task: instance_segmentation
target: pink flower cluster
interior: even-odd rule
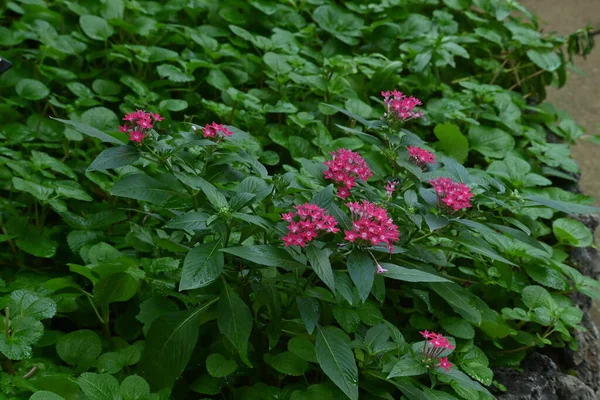
[[[281,216],[283,220],[289,222],[288,228],[288,234],[282,238],[286,247],[294,245],[303,247],[309,242],[317,237],[319,231],[326,232],[335,233],[339,231],[337,227],[337,221],[323,209],[313,204],[306,203],[304,204],[295,206],[296,212],[290,212]],[[299,216],[299,221],[294,221],[295,216]]]
[[[408,152],[414,163],[420,166],[424,166],[428,164],[435,164],[435,155],[427,150],[418,147],[412,146],[407,147]]]
[[[462,183],[455,182],[448,178],[441,177],[429,181],[433,186],[438,196],[445,205],[455,211],[472,207],[471,201],[473,194],[468,186]]]
[[[392,196],[392,195],[396,188],[397,183],[393,181],[389,181],[386,185],[385,189],[388,196]]]
[[[441,334],[426,331],[419,332],[427,341],[423,347],[423,355],[425,359],[430,360],[437,358],[439,359],[439,363],[438,367],[444,368],[447,373],[453,364],[449,362],[447,357],[442,358],[438,356],[446,349],[453,350],[454,346]]]
[[[142,110],[138,110],[124,116],[123,120],[130,122],[132,125],[125,124],[119,127],[120,132],[128,133],[130,141],[140,143],[147,135],[149,130],[153,128],[153,121],[157,122],[165,119],[159,114],[155,113],[149,113]]]
[[[338,184],[338,197],[345,199],[350,196],[350,191],[356,184],[356,179],[368,180],[373,175],[365,160],[359,154],[347,149],[339,149],[331,153],[332,159],[324,162],[329,168],[324,173],[325,178],[332,180]]]
[[[381,91],[387,110],[385,117],[398,121],[405,121],[416,118],[422,118],[423,114],[419,109],[415,110],[416,107],[422,104],[420,100],[412,96],[408,97],[401,92],[395,90],[382,92]]]
[[[207,124],[202,129],[203,134],[205,138],[218,138],[220,139],[226,136],[231,136],[234,134],[229,129],[222,124],[217,124],[216,122],[212,122],[212,124]]]
[[[358,242],[362,244],[375,246],[381,244],[386,244],[391,252],[394,250],[393,243],[399,240],[399,233],[398,228],[387,214],[387,210],[376,206],[376,205],[362,199],[362,202],[348,203],[347,204],[353,216],[353,229],[345,231],[345,240],[353,243]]]

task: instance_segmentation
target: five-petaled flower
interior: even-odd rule
[[[221,139],[226,136],[232,136],[233,132],[228,129],[227,127],[222,124],[217,124],[215,121],[211,124],[204,125],[206,126],[202,128],[203,136],[206,138],[214,138]]]
[[[394,248],[393,243],[399,240],[399,232],[398,228],[387,214],[387,210],[365,200],[361,202],[347,203],[353,217],[352,229],[345,231],[345,240],[354,243],[376,246],[380,244],[386,244],[391,253]]]
[[[385,189],[387,194],[387,195],[391,197],[396,188],[397,183],[393,181],[389,181],[386,185]]]
[[[443,357],[445,358],[439,358],[439,367],[443,368],[447,373],[453,365],[453,364],[449,362],[447,357]]]
[[[449,208],[455,211],[472,207],[471,201],[473,194],[468,186],[462,183],[455,182],[448,178],[441,177],[429,181],[434,188],[440,200]]]
[[[435,164],[435,155],[428,151],[419,147],[413,146],[408,146],[407,149],[409,153],[410,158],[412,159],[414,163],[422,167],[428,164]]]
[[[383,115],[390,120],[395,121],[407,121],[411,119],[423,117],[423,113],[419,110],[414,108],[422,104],[420,100],[412,96],[408,97],[401,92],[395,90],[391,91],[380,92],[383,97],[387,112]]]
[[[341,198],[345,199],[350,196],[350,191],[356,184],[356,180],[359,179],[366,181],[373,175],[369,167],[364,159],[359,154],[347,149],[339,149],[331,153],[333,159],[323,162],[328,168],[324,173],[325,178],[332,180],[338,185],[338,191],[337,195]]]
[[[125,115],[123,120],[131,123],[131,125],[125,124],[119,127],[119,131],[128,134],[131,142],[142,143],[143,139],[148,136],[149,130],[154,127],[153,122],[161,121],[165,119],[157,113],[151,113],[141,110],[136,110],[136,111]]]
[[[319,232],[326,232],[335,233],[339,231],[337,227],[337,221],[323,209],[318,206],[313,204],[307,203],[295,206],[296,212],[290,212],[281,215],[282,220],[289,222],[288,227],[288,234],[282,238],[286,247],[294,245],[303,247],[309,242],[317,237]],[[300,217],[298,221],[294,221],[296,217]]]

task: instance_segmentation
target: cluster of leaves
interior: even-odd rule
[[[16,66],[0,77],[0,141],[0,286],[3,315],[0,319],[0,394],[10,398],[69,399],[156,399],[222,396],[230,398],[358,398],[397,398],[400,392],[409,399],[488,399],[493,366],[518,366],[528,350],[546,345],[575,346],[571,330],[580,328],[581,313],[566,295],[576,291],[597,297],[597,283],[578,272],[567,256],[570,248],[592,244],[590,230],[568,214],[594,212],[588,198],[555,187],[574,180],[579,167],[569,158],[568,144],[547,141],[548,130],[567,143],[582,135],[580,126],[542,101],[548,84],[564,85],[569,57],[589,52],[592,43],[585,30],[566,38],[540,35],[535,18],[514,1],[495,0],[327,1],[226,0],[222,1],[15,0],[0,4],[0,49]],[[326,209],[345,228],[349,222],[348,209],[323,178],[323,161],[338,147],[359,151],[375,175],[353,195],[385,206],[401,231],[392,256],[384,249],[340,248],[342,234],[322,237],[303,250],[284,247],[281,214],[308,200]],[[382,124],[379,91],[396,87],[426,99],[423,119],[411,121],[411,132]],[[428,181],[441,175],[469,185],[475,194],[474,208],[451,216],[442,211]],[[166,118],[142,146],[126,146],[126,134],[117,132],[119,114],[139,108],[162,113]],[[426,368],[419,356],[424,345],[418,330],[437,330],[453,338],[452,369]],[[214,119],[228,123],[233,135],[219,144],[198,138],[190,123],[204,124]],[[428,147],[435,150],[441,163],[424,172],[409,161],[405,146]],[[397,179],[396,193],[387,198],[384,189],[388,179]],[[65,125],[45,116],[70,116]],[[108,149],[89,136],[117,146]],[[376,262],[388,271],[376,275]]]

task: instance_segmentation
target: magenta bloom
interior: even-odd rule
[[[376,265],[376,269],[377,267],[376,272],[377,274],[381,274],[387,272],[388,270],[384,268],[377,262]]]
[[[412,96],[408,97],[401,92],[395,90],[391,91],[380,92],[384,98],[384,102],[386,106],[387,112],[383,115],[387,118],[396,121],[407,121],[411,119],[423,117],[423,113],[419,110],[414,108],[422,104],[420,100]]]
[[[440,361],[439,367],[444,368],[447,373],[449,370],[453,365],[453,364],[449,362],[447,357],[443,358],[439,358],[439,363]]]
[[[202,130],[203,134],[205,138],[216,138],[220,139],[226,136],[231,136],[234,134],[229,129],[222,124],[217,124],[216,122],[212,122],[212,124],[207,124]]]
[[[473,194],[468,186],[462,183],[455,182],[448,178],[439,177],[430,181],[430,182],[434,188],[440,200],[449,208],[455,211],[472,207],[471,201]]]
[[[131,122],[131,125],[125,124],[119,127],[120,132],[128,133],[130,141],[138,143],[142,143],[143,139],[148,135],[148,131],[153,128],[152,120],[157,121],[165,120],[159,114],[153,113],[148,113],[142,110],[136,110],[136,111],[125,115],[123,120]]]
[[[345,240],[354,243],[376,246],[380,244],[385,244],[392,253],[394,243],[399,240],[399,233],[398,228],[387,214],[387,210],[381,208],[370,202],[364,200],[360,203],[347,203],[353,217],[353,221],[352,230],[345,230]]]
[[[428,164],[435,164],[435,155],[427,150],[417,147],[413,146],[409,146],[407,149],[412,160],[416,164],[420,166],[424,166]]]
[[[329,169],[323,172],[326,179],[332,180],[337,184],[339,197],[345,199],[350,196],[350,191],[356,184],[356,179],[368,180],[373,175],[369,167],[364,159],[359,154],[347,149],[339,149],[331,153],[333,159],[323,162]]]
[[[306,203],[302,205],[295,206],[296,212],[285,213],[281,216],[284,221],[289,222],[288,228],[288,234],[282,238],[286,247],[294,245],[303,247],[309,242],[317,237],[319,232],[326,232],[335,233],[339,231],[337,227],[337,221],[323,209],[313,204]],[[295,217],[299,217],[299,221],[294,221]]]
[[[396,182],[390,181],[387,184],[385,189],[388,196],[392,196],[392,195],[396,188]]]

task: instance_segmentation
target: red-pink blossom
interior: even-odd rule
[[[153,128],[152,119],[155,121],[165,120],[159,114],[153,113],[149,113],[143,110],[137,110],[124,116],[123,120],[131,122],[131,125],[125,124],[119,127],[120,132],[128,133],[131,142],[142,143],[143,139],[148,136],[149,130]]]
[[[387,214],[387,210],[367,201],[363,200],[361,203],[347,203],[353,217],[352,230],[345,230],[345,240],[354,243],[376,246],[380,244],[385,244],[392,253],[394,243],[399,240],[399,233],[398,228]]]
[[[423,113],[419,110],[414,108],[422,104],[420,100],[412,96],[408,97],[401,92],[395,90],[391,91],[380,92],[384,99],[384,103],[386,106],[387,112],[383,115],[387,118],[396,121],[407,121],[411,119],[423,117]]]
[[[455,182],[448,178],[441,177],[429,181],[434,188],[440,200],[448,207],[455,211],[472,207],[471,201],[473,194],[468,186],[462,183]]]
[[[439,363],[440,361],[439,367],[443,368],[447,373],[449,370],[453,365],[453,364],[449,362],[447,357],[443,357],[445,358],[439,358]]]
[[[388,196],[392,196],[392,195],[396,188],[397,183],[393,181],[389,181],[387,184],[385,189]]]
[[[444,350],[452,350],[456,347],[450,344],[449,340],[442,335],[434,332],[430,332],[426,330],[419,333],[426,339],[426,341],[423,346],[422,353],[423,357],[427,360],[433,360],[441,355]],[[447,357],[443,359],[440,357],[440,366],[448,371],[452,364],[448,362]],[[442,365],[442,360],[444,361]]]
[[[222,124],[217,124],[216,122],[212,122],[212,124],[207,124],[202,130],[203,134],[205,138],[218,138],[220,139],[226,136],[231,136],[234,134],[227,127]]]
[[[427,150],[418,147],[412,146],[408,146],[407,149],[412,160],[416,164],[420,166],[424,166],[428,164],[435,164],[435,155]]]
[[[340,230],[337,227],[337,221],[323,209],[313,204],[307,203],[295,206],[296,212],[292,212],[286,213],[281,216],[284,221],[289,222],[288,227],[288,234],[282,238],[286,247],[294,245],[303,247],[309,242],[317,237],[319,232],[325,232],[336,233]],[[299,221],[294,221],[295,217],[299,217]]]
[[[331,153],[333,159],[323,162],[329,168],[324,173],[325,178],[332,180],[338,185],[338,196],[343,199],[349,198],[350,191],[356,184],[357,179],[367,180],[373,175],[369,167],[364,159],[359,154],[347,149],[339,149]]]
[[[388,272],[388,270],[384,268],[377,262],[376,263],[376,272],[377,274],[381,274],[387,272]]]

